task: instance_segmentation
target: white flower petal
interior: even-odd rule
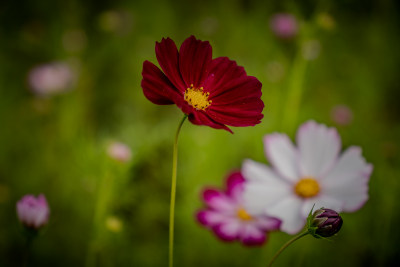
[[[314,211],[323,207],[324,208],[328,208],[336,211],[337,212],[341,212],[342,210],[343,203],[341,201],[331,197],[322,195],[319,195],[319,196],[305,200],[302,206],[302,209],[301,214],[303,218],[307,218],[314,205],[314,207],[313,211]]]
[[[349,147],[339,159],[337,163],[331,171],[320,181],[324,194],[343,202],[343,211],[352,212],[361,208],[368,199],[368,181],[373,168],[371,164],[366,163],[365,159],[361,155],[361,149],[358,147]]]
[[[293,195],[292,196],[286,197],[279,202],[269,206],[265,210],[267,215],[275,217],[282,221],[280,230],[289,234],[294,234],[300,231],[305,224],[305,220],[301,214],[302,210],[301,209],[304,201]]]
[[[247,159],[243,161],[241,172],[244,177],[247,181],[257,181],[265,183],[274,183],[287,184],[287,181],[283,180],[278,174],[274,172],[271,168],[264,164],[248,159]]]
[[[335,128],[328,128],[322,124],[318,124],[313,121],[308,121],[300,127],[297,133],[297,142],[300,160],[300,172],[302,176],[309,176],[317,178],[322,177],[325,173],[331,169],[336,160],[341,147],[341,140]]]
[[[298,162],[298,154],[296,149],[293,144],[290,140],[287,135],[276,133],[264,136],[264,148],[266,156],[279,174],[283,177],[290,181],[296,181],[299,179]]]
[[[243,201],[244,207],[250,214],[255,215],[263,214],[266,206],[270,205],[290,195],[292,190],[292,185],[288,182],[280,178],[265,165],[251,160],[247,160],[243,162],[242,173],[247,180],[244,184]]]

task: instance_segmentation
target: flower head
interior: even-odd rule
[[[297,147],[295,147],[287,136],[283,134],[275,133],[265,136],[264,140],[265,152],[273,168],[271,168],[248,159],[243,163],[242,170],[243,175],[248,181],[245,186],[244,199],[249,211],[258,214],[267,214],[278,218],[282,220],[281,230],[290,234],[298,233],[304,225],[309,211],[313,205],[326,207],[338,211],[353,212],[361,208],[368,199],[368,181],[373,168],[371,164],[366,163],[359,147],[350,147],[340,155],[341,141],[336,129],[327,127],[312,121],[308,121],[301,126],[297,133]]]
[[[329,237],[334,235],[342,228],[343,221],[340,215],[335,211],[331,209],[321,208],[312,213],[312,210],[307,218],[308,224],[307,222],[308,232],[316,238],[320,238]]]
[[[130,148],[125,144],[118,142],[113,142],[108,146],[107,151],[108,155],[112,158],[118,161],[123,162],[128,162],[130,161],[132,157],[132,153]]]
[[[197,218],[200,223],[211,230],[221,239],[225,241],[232,241],[237,240],[248,246],[257,245],[262,245],[266,240],[267,236],[267,232],[279,229],[280,224],[280,220],[265,215],[255,216],[251,214],[244,208],[243,201],[243,189],[245,181],[240,171],[230,174],[227,180],[227,191],[221,191],[214,189],[208,189],[203,192],[203,198],[207,208],[197,213]]]
[[[296,19],[292,14],[284,13],[278,13],[273,16],[270,21],[270,27],[274,34],[278,37],[284,39],[288,39],[292,38],[297,35],[298,29],[298,23]]]
[[[185,40],[178,51],[174,42],[170,38],[164,39],[159,43],[157,42],[155,47],[157,59],[161,67],[162,71],[151,62],[145,61],[143,65],[143,79],[141,83],[144,94],[151,102],[160,105],[176,104],[188,117],[193,124],[200,125],[206,125],[218,129],[223,129],[232,132],[227,126],[253,126],[259,123],[263,117],[262,112],[264,105],[261,99],[261,83],[254,77],[247,75],[243,67],[238,66],[235,61],[230,60],[226,57],[212,58],[212,48],[208,42],[199,40],[192,36]]]
[[[37,198],[32,195],[26,195],[21,198],[17,203],[16,207],[17,211],[17,215],[20,221],[24,226],[28,228],[37,230],[47,224],[49,217],[50,210],[48,204],[44,195],[40,194]]]
[[[75,76],[72,69],[68,64],[61,62],[53,62],[49,63],[36,66],[30,70],[28,77],[29,84],[35,94],[46,96],[51,94],[58,93],[68,90],[71,86],[74,80]]]

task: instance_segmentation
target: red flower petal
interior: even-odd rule
[[[231,133],[233,133],[226,125],[219,123],[215,121],[208,116],[202,111],[194,111],[193,113],[189,114],[189,118],[188,116],[189,121],[196,125],[206,125],[216,129],[224,129],[230,132]]]
[[[179,62],[180,72],[185,83],[187,89],[192,84],[196,87],[201,87],[205,79],[208,75],[208,69],[212,61],[212,49],[208,41],[197,40],[193,35],[183,42],[180,48],[179,55]]]
[[[260,99],[254,98],[253,99],[249,99],[245,102],[239,104],[223,106],[215,106],[207,111],[207,113],[215,122],[238,127],[249,126],[253,126],[259,123],[263,117],[263,115],[261,112],[264,106],[263,102]]]
[[[143,69],[142,73],[143,79],[141,83],[145,97],[155,104],[163,105],[172,104],[182,97],[177,90],[171,83],[166,76],[162,73],[160,69],[152,63],[146,60],[143,64]]]
[[[210,72],[210,78],[208,78],[205,84],[206,90],[210,92],[210,98],[213,102],[214,105],[231,103],[236,102],[240,102],[242,99],[247,98],[261,97],[261,90],[262,84],[255,77],[247,76],[243,68],[244,67],[237,66],[236,62],[224,57],[215,59],[212,62]]]
[[[230,60],[226,57],[220,57],[212,60],[209,71],[209,76],[206,81],[204,86],[210,93],[210,97],[215,97],[226,90],[226,88],[232,87],[232,82],[237,83],[236,79],[242,79],[247,77],[246,73],[243,67],[237,65],[235,61]]]
[[[177,48],[173,40],[169,38],[163,38],[160,43],[156,42],[155,50],[157,59],[163,71],[168,78],[171,82],[177,88],[181,91],[184,92],[187,87],[184,82],[181,76],[179,68],[179,57]]]

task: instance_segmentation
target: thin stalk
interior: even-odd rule
[[[284,114],[282,122],[283,126],[283,129],[288,130],[292,130],[292,129],[296,122],[302,96],[304,78],[306,70],[307,64],[307,60],[304,59],[301,52],[301,47],[299,50],[294,60],[294,61],[290,76],[290,80],[288,86],[288,91],[287,100],[284,108]]]
[[[173,258],[174,238],[174,222],[175,206],[176,190],[177,170],[178,148],[178,139],[181,128],[183,124],[187,117],[187,115],[185,115],[181,121],[177,129],[174,142],[173,149],[172,173],[171,186],[170,212],[169,217],[169,267],[173,267]]]
[[[309,234],[308,230],[296,236],[283,245],[275,254],[268,265],[268,267],[272,266],[273,263],[277,258],[283,251],[284,250],[290,245],[294,242],[302,237],[307,235]]]

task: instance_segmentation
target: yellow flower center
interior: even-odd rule
[[[304,177],[306,178],[302,178],[300,181],[299,180],[295,186],[294,190],[297,195],[303,198],[308,198],[316,196],[319,193],[320,189],[318,182],[313,178],[311,177]]]
[[[203,90],[203,87],[197,88],[193,87],[192,83],[189,88],[186,89],[184,96],[185,101],[198,110],[204,110],[209,106],[211,105],[212,101],[208,99],[210,93],[209,92],[205,93]]]
[[[237,211],[237,215],[241,220],[248,221],[253,219],[252,216],[247,213],[245,209],[241,208],[240,207]]]

